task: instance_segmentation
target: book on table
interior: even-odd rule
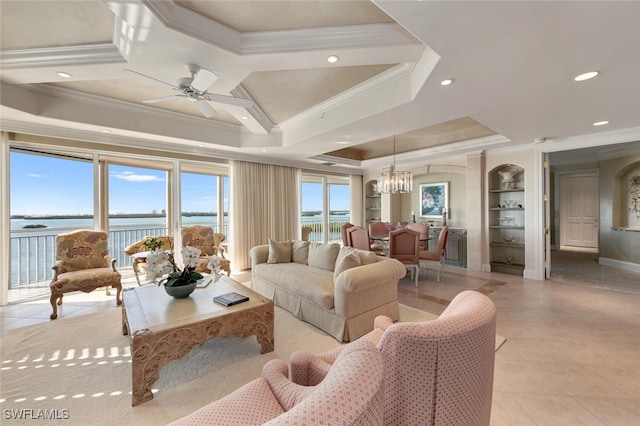
[[[250,300],[249,297],[233,292],[213,297],[213,301],[222,305],[226,306],[230,306]]]

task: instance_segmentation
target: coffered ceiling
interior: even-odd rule
[[[1,123],[4,130],[60,135],[72,129],[73,136],[118,144],[164,144],[238,158],[270,158],[283,162],[316,164],[330,160],[340,167],[362,169],[388,163],[395,150],[400,164],[419,166],[435,157],[528,144],[543,136],[547,145],[588,135],[618,133],[619,137],[602,137],[605,144],[636,138],[640,122],[640,57],[639,2],[514,2],[346,1],[305,0],[293,1],[146,1],[140,0],[86,1],[0,1],[2,93]],[[189,75],[188,63],[212,71],[217,77],[208,92],[253,99],[255,107],[246,108],[211,102],[217,116],[205,119],[194,103],[184,98],[149,104],[145,100],[177,94],[170,86]],[[591,69],[601,72],[594,80],[577,83],[572,78]],[[593,128],[594,121],[609,120],[607,127]],[[450,86],[439,85],[446,77],[454,80]],[[71,74],[70,79],[58,76],[61,71]],[[338,56],[337,62],[327,62],[330,55]],[[97,133],[106,128],[111,135]]]

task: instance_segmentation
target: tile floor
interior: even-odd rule
[[[399,298],[401,303],[436,313],[441,312],[454,295],[463,290],[472,289],[487,293],[497,306],[497,332],[508,339],[496,353],[492,425],[640,425],[640,273],[637,288],[624,287],[617,289],[609,284],[605,273],[600,284],[565,275],[560,280],[534,281],[503,274],[470,272],[464,269],[447,266],[439,284],[435,282],[435,271],[422,272],[418,290],[409,276],[399,282]],[[0,335],[16,327],[49,321],[50,307],[47,298],[0,307]],[[115,309],[114,296],[105,296],[104,291],[96,290],[91,294],[68,294],[59,313],[60,317],[74,316],[105,309]],[[249,281],[250,273],[232,274],[238,282]],[[136,285],[131,275],[124,279],[125,286]]]

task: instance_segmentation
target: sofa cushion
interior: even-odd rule
[[[314,267],[333,272],[335,267],[335,262],[340,248],[339,244],[325,244],[317,242],[310,242],[309,248],[308,265]]]
[[[336,260],[334,271],[334,281],[340,273],[348,269],[361,265],[360,256],[355,252],[344,252],[341,250]]]
[[[292,246],[291,253],[292,261],[298,263],[305,265],[308,263],[309,245],[310,243],[307,241],[293,241]]]
[[[269,253],[267,263],[271,264],[278,263],[286,263],[291,262],[291,241],[276,242],[269,239]]]
[[[254,275],[261,279],[273,283],[277,283],[278,287],[296,295],[325,309],[330,310],[334,308],[334,297],[333,274],[332,272],[300,264],[293,262],[288,263],[274,264],[258,264],[254,269]],[[277,299],[273,302],[277,304]]]

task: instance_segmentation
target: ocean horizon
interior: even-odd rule
[[[10,286],[50,280],[53,276],[52,268],[55,257],[55,235],[79,229],[93,229],[93,217],[52,218],[44,216],[27,218],[12,218],[11,222],[11,271]],[[166,216],[154,216],[118,217],[111,217],[109,221],[109,233],[110,254],[117,259],[115,267],[120,268],[131,265],[131,257],[124,254],[124,248],[145,236],[152,235],[167,235]],[[189,214],[181,217],[183,226],[198,225],[212,225],[217,233],[217,214],[201,215]],[[301,218],[303,225],[320,222],[322,215],[309,215],[310,211]],[[331,222],[349,221],[348,212],[329,216]],[[312,233],[309,240],[316,241],[321,239],[319,233]],[[341,238],[338,232],[331,232],[330,239]],[[227,233],[227,216],[225,216],[224,227],[222,233]],[[44,227],[31,227],[34,225],[41,225]]]

